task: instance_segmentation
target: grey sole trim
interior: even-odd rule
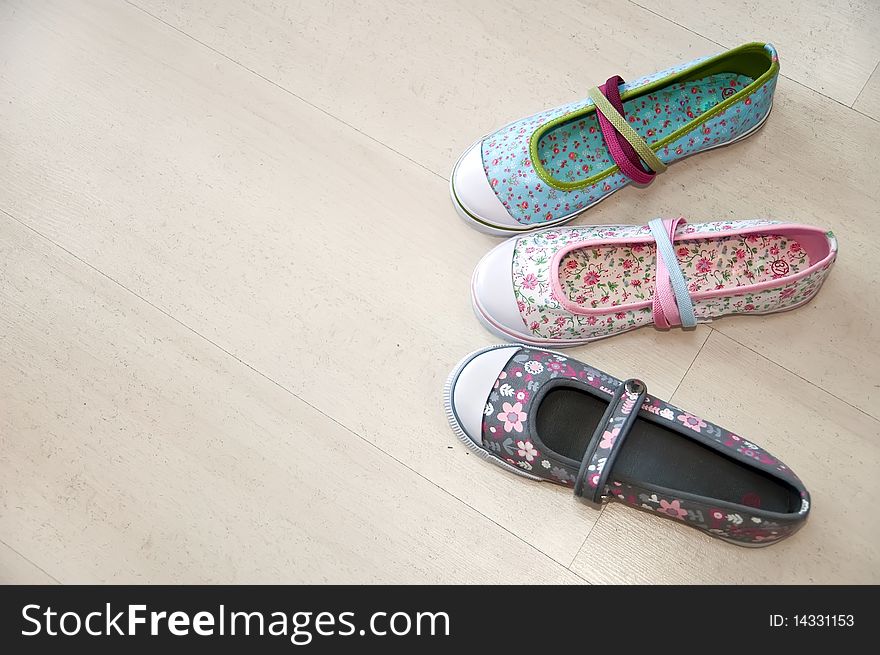
[[[768,547],[778,543],[785,539],[773,541],[765,543],[750,543],[738,541],[725,537],[714,534],[708,536],[711,536],[725,542],[738,547],[759,549]]]
[[[489,223],[470,213],[459,200],[455,191],[454,184],[455,172],[462,158],[475,143],[480,143],[486,138],[487,134],[476,141],[464,151],[454,165],[449,181],[450,196],[457,214],[470,226],[483,233],[494,236],[507,237],[555,227],[571,221],[618,191],[631,185],[629,183],[615,189],[587,206],[573,213],[561,218],[538,225],[524,226],[522,228],[504,227]],[[729,142],[715,145],[677,160],[669,166],[694,156],[719,148],[730,146],[752,135],[763,126],[770,114],[773,106],[771,101],[770,108],[762,119],[748,131]]]
[[[459,440],[472,452],[481,458],[494,464],[506,470],[531,480],[544,482],[544,479],[530,474],[517,467],[512,465],[496,456],[471,439],[464,430],[457,417],[453,404],[453,394],[455,385],[461,372],[469,362],[483,353],[502,348],[508,348],[515,344],[504,343],[488,347],[473,352],[461,359],[448,377],[444,385],[443,396],[444,407],[448,423]]]

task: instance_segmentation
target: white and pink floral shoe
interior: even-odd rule
[[[791,309],[809,301],[818,291],[837,255],[837,242],[832,232],[811,226],[765,220],[729,221],[687,225],[683,218],[653,220],[646,226],[610,225],[550,229],[510,239],[490,251],[478,264],[472,279],[472,299],[477,316],[493,332],[506,339],[533,345],[574,346],[650,324],[660,328],[689,327],[729,314],[764,314]]]

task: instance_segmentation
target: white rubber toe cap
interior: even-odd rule
[[[527,329],[518,307],[514,291],[512,269],[513,259],[517,238],[511,238],[491,250],[478,264],[474,274],[472,290],[474,303],[477,310],[488,322],[508,336],[515,338],[517,335],[528,336]]]
[[[501,372],[513,356],[521,349],[517,346],[510,346],[486,351],[476,356],[465,364],[454,383],[452,394],[452,404],[457,420],[469,438],[482,447],[482,429],[483,413],[495,382]]]
[[[511,228],[522,230],[523,226],[512,218],[493,190],[484,170],[480,141],[469,149],[460,159],[453,172],[452,186],[457,200],[464,208],[468,212],[484,222],[502,229]]]

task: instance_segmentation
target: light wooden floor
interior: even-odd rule
[[[525,2],[180,2],[157,0],[55,2],[0,1],[0,582],[880,582],[880,387],[877,153],[880,149],[880,5],[872,0],[831,0],[806,12],[799,0],[740,3],[732,0],[607,2]],[[757,38],[774,41],[783,69],[773,114],[762,132],[742,144],[689,159],[648,190],[624,190],[577,221],[641,223],[658,214],[686,214],[692,221],[760,216],[832,227],[842,243],[838,265],[815,302],[797,311],[764,318],[729,318],[691,332],[642,330],[570,352],[616,376],[642,376],[652,392],[756,440],[794,467],[813,494],[814,512],[806,528],[790,541],[762,550],[739,549],[664,520],[614,505],[596,512],[556,486],[525,482],[468,455],[445,424],[439,392],[449,370],[464,353],[495,341],[472,317],[467,284],[474,264],[495,242],[458,220],[447,196],[447,176],[457,155],[478,135],[527,113],[586,95],[587,88],[617,72],[629,78]]]

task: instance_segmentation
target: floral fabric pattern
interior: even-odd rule
[[[612,409],[611,414],[593,451],[590,455],[590,460],[585,471],[585,479],[586,487],[591,490],[589,494],[575,487],[575,493],[583,497],[593,497],[602,481],[604,472],[613,452],[620,444],[621,431],[634,411],[638,411],[637,404],[641,394],[624,389]]]
[[[608,175],[589,186],[567,191],[551,186],[538,176],[531,161],[530,140],[533,133],[549,121],[591,106],[592,100],[585,99],[535,114],[505,126],[484,139],[481,148],[485,174],[496,194],[511,216],[522,225],[538,225],[543,222],[557,221],[577,213],[631,181],[619,171]],[[769,112],[778,75],[774,75],[740,101],[715,114],[680,137],[656,151],[658,158],[668,164],[711,147],[732,141],[759,124]],[[621,85],[621,92],[646,86],[652,82],[692,67],[710,58],[704,57]],[[592,148],[593,162],[580,162],[581,177],[597,174],[597,170],[583,171],[582,166],[604,163],[610,166],[612,162],[601,162],[603,155]],[[569,181],[567,172],[578,169],[576,160],[568,165],[560,181]],[[561,171],[561,161],[547,157],[548,164]],[[777,56],[774,47],[768,44],[765,48],[775,61]],[[556,155],[548,141],[544,151]],[[580,141],[574,132],[569,131],[570,138]],[[584,128],[588,136],[590,125],[585,123]],[[646,134],[652,128],[644,126]],[[575,132],[581,128],[575,123]]]
[[[515,247],[512,268],[514,294],[526,328],[537,338],[559,340],[593,339],[611,335],[653,323],[651,307],[622,311],[615,309],[615,305],[648,301],[653,293],[655,247],[646,243],[642,249],[609,246],[597,249],[598,258],[584,249],[577,249],[560,263],[560,281],[567,297],[585,308],[609,307],[608,312],[588,315],[573,314],[564,307],[551,291],[551,263],[556,252],[568,245],[587,240],[622,240],[650,236],[648,226],[607,225],[549,229],[518,237]],[[838,245],[832,233],[827,234],[832,255],[825,266],[797,280],[789,281],[794,274],[810,264],[797,241],[774,239],[772,227],[779,222],[757,219],[746,221],[722,221],[699,224],[686,224],[678,228],[676,237],[706,233],[706,239],[675,243],[679,258],[685,262],[691,292],[730,286],[730,294],[720,297],[694,300],[694,311],[699,321],[733,313],[762,313],[781,310],[805,302],[818,292],[834,260]],[[724,233],[768,225],[768,233],[746,238],[744,246],[737,233],[723,239]],[[766,279],[778,280],[779,284],[760,291],[738,291],[739,284],[753,284]],[[613,255],[614,263],[605,260],[608,254]]]
[[[792,521],[770,519],[749,512],[718,508],[705,503],[679,499],[631,484],[613,482],[609,491],[613,499],[639,509],[658,512],[662,515],[673,518],[714,535],[733,541],[754,544],[768,545],[789,536],[801,528],[804,520]],[[809,509],[809,501],[805,498],[802,502],[801,513],[805,516]]]
[[[810,264],[805,251],[799,242],[777,235],[744,235],[679,242],[675,249],[679,264],[691,293],[751,285],[797,273]],[[611,306],[653,299],[656,264],[656,246],[652,244],[627,244],[574,250],[564,257],[559,270],[560,281],[566,296],[572,301],[585,307]],[[602,297],[608,297],[608,301],[601,303]]]
[[[728,97],[751,84],[754,80],[745,76],[733,74],[715,74],[702,79],[674,84],[639,98],[633,98],[624,102],[624,114],[632,127],[649,145],[681,128]],[[555,179],[567,182],[575,182],[605,170],[614,164],[604,140],[595,113],[556,127],[542,137],[538,145],[540,160],[546,171]]]
[[[809,510],[809,495],[796,475],[782,462],[752,442],[648,394],[639,409],[641,415],[674,430],[689,430],[694,439],[723,452],[735,460],[791,484],[801,494],[801,507],[789,514],[769,516],[758,508],[759,497],[733,510],[721,501],[711,503],[683,492],[673,496],[656,489],[615,480],[613,468],[602,492],[608,498],[667,516],[726,539],[749,543],[770,543],[791,534],[801,526]],[[580,465],[545,448],[533,428],[533,420],[537,407],[534,402],[545,385],[559,379],[586,389],[610,401],[621,381],[585,364],[545,350],[522,347],[507,363],[489,396],[482,426],[482,446],[498,459],[542,479],[573,488]],[[618,437],[612,428],[603,433],[598,456],[591,458],[587,484],[597,484],[607,458]],[[504,404],[514,407],[502,394],[502,388],[513,396],[522,391],[528,396],[518,410],[505,411]],[[522,431],[515,430],[517,421],[523,425]],[[516,413],[516,421],[511,420],[510,413]]]

